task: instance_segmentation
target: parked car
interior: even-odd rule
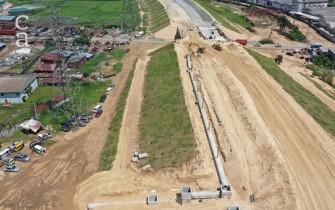
[[[19,172],[21,169],[19,166],[11,165],[7,165],[4,169],[5,172]]]
[[[32,151],[37,153],[41,155],[44,155],[46,151],[47,150],[43,147],[39,145],[35,145],[35,146],[31,148]]]
[[[257,43],[258,44],[254,44],[254,47],[261,47],[261,44]]]
[[[79,127],[85,127],[86,125],[86,123],[82,121],[79,121],[79,123],[78,121],[76,125]]]
[[[100,97],[100,102],[104,102],[106,99],[106,95],[105,94]]]
[[[44,133],[42,134],[38,134],[39,139],[44,140],[50,138],[52,138],[54,136],[50,133]]]
[[[110,86],[111,89],[113,90],[115,88],[115,84],[112,83]]]
[[[60,129],[61,130],[65,132],[69,132],[71,130],[71,126],[61,126]]]
[[[1,157],[1,158],[0,162],[7,165],[14,165],[15,163],[16,162],[12,159],[8,157]]]
[[[282,47],[283,46],[278,43],[274,46],[278,48]]]
[[[108,87],[106,90],[106,94],[108,94],[112,92],[113,88],[112,87]]]
[[[36,145],[40,145],[43,143],[39,140],[33,140],[35,141],[31,141],[29,145],[30,150],[31,149]]]
[[[31,159],[29,155],[20,153],[18,153],[14,156],[14,160],[25,162],[31,161],[29,160]]]
[[[75,122],[71,120],[73,119],[71,118],[70,120],[64,121],[61,123],[61,126],[65,126],[70,127],[72,126],[72,122]]]
[[[103,111],[101,110],[97,112],[96,111],[95,118],[98,118],[102,115]]]
[[[91,114],[81,114],[78,119],[80,120],[78,121],[83,121],[88,122],[93,118]]]

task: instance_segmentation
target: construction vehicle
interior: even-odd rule
[[[216,50],[221,51],[222,51],[222,48],[219,42],[216,43],[211,46]]]
[[[275,59],[274,59],[277,64],[279,64],[283,62],[283,56],[281,55],[277,55]]]
[[[206,52],[206,48],[204,47],[199,47],[197,51],[198,54],[205,54]]]
[[[190,43],[189,46],[189,48],[188,48],[192,55],[195,56],[193,55],[198,54],[198,56],[200,56],[199,54],[205,54],[206,52],[206,48],[204,47],[200,47],[198,44],[194,43]]]

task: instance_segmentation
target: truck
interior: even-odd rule
[[[41,155],[44,155],[46,151],[47,150],[43,147],[39,145],[36,145],[32,147],[31,148],[32,151],[37,153]]]
[[[246,46],[248,42],[246,39],[236,39],[235,41],[240,44],[244,46]]]
[[[311,48],[319,48],[323,46],[322,43],[319,43],[315,42],[311,44]]]

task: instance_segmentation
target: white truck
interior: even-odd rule
[[[44,155],[46,151],[47,150],[43,147],[39,145],[34,145],[36,146],[31,147],[31,150],[41,155]]]

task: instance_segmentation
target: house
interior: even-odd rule
[[[48,64],[52,64],[59,63],[61,60],[61,55],[57,54],[47,53],[45,53],[41,55],[40,59],[41,63]]]
[[[77,55],[70,57],[68,64],[68,68],[73,68],[77,69],[81,66],[86,62],[86,58],[85,55],[81,54],[79,55]]]
[[[54,72],[56,68],[56,64],[53,64],[47,63],[45,64],[38,64],[35,66],[34,73],[42,73],[40,74],[52,73]]]
[[[57,96],[53,98],[52,101],[52,106],[54,107],[58,107],[65,103],[70,101],[71,98],[70,97],[66,98],[62,96]]]
[[[7,23],[11,22],[14,23],[16,19],[16,16],[0,16],[0,23]]]
[[[55,85],[56,86],[60,86],[65,85],[65,82],[59,77],[54,77],[50,76],[52,77],[39,77],[38,82],[41,85],[47,86],[51,86]]]
[[[26,101],[29,96],[28,93],[32,93],[38,86],[36,75],[30,74],[29,75],[9,76],[0,76],[0,103],[22,103]]]
[[[9,9],[8,12],[9,15],[15,15],[24,14],[31,13],[32,11],[31,9],[24,7],[13,7]]]
[[[0,43],[0,51],[2,51],[6,46],[4,43]]]
[[[38,121],[33,119],[29,119],[31,120],[28,120],[20,124],[20,126],[22,129],[24,133],[29,133],[31,132],[35,134],[39,132],[39,131],[43,129],[43,128],[42,124]]]

